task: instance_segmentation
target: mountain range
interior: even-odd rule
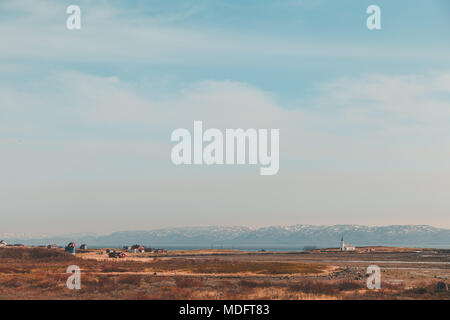
[[[336,225],[330,226],[294,225],[292,226],[275,226],[258,228],[240,227],[221,227],[217,226],[205,227],[190,227],[170,228],[141,231],[122,231],[104,235],[99,235],[91,233],[83,233],[54,236],[45,235],[33,236],[24,234],[0,233],[0,239],[4,239],[9,243],[22,243],[26,245],[38,245],[53,244],[64,245],[73,240],[78,244],[85,243],[92,247],[121,247],[125,245],[140,244],[152,247],[181,248],[220,248],[301,249],[306,246],[325,247],[338,247],[342,235],[346,242],[358,246],[378,245],[393,246],[450,248],[450,230],[424,225],[360,226],[362,225]]]

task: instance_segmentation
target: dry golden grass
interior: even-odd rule
[[[325,271],[326,267],[325,265],[318,264],[270,262],[227,261],[215,259],[178,259],[163,260],[157,261],[151,264],[151,269],[161,272],[166,271],[182,270],[182,271],[200,274],[230,274],[249,273],[265,275],[298,274],[317,274]]]
[[[435,292],[436,280],[416,283],[415,287],[408,289],[402,284],[386,284],[382,290],[374,291],[365,290],[365,280],[359,281],[346,279],[304,278],[305,275],[322,272],[327,266],[321,264],[223,260],[202,258],[198,259],[175,258],[158,260],[154,262],[141,262],[121,260],[103,261],[81,259],[58,250],[51,250],[40,248],[9,248],[0,250],[0,299],[297,299],[402,299],[406,298],[421,299],[450,299],[450,292]],[[82,272],[81,279],[82,285],[81,290],[68,290],[65,282],[69,276],[66,272],[67,267],[73,264],[80,266]],[[155,270],[163,272],[189,272],[189,275],[154,275]],[[279,274],[300,274],[300,276],[289,279]],[[221,273],[226,274],[231,273],[233,277],[222,277]],[[246,273],[256,274],[257,276],[247,276]]]

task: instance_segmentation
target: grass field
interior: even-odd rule
[[[7,299],[450,299],[449,291],[437,291],[436,286],[447,273],[445,261],[443,261],[443,273],[427,273],[427,266],[422,276],[409,272],[403,272],[401,268],[387,268],[383,274],[383,284],[380,290],[368,290],[360,268],[353,262],[343,263],[326,254],[322,260],[333,261],[318,263],[320,259],[313,255],[293,255],[273,254],[261,255],[229,254],[219,257],[214,257],[201,255],[191,258],[183,256],[134,259],[90,259],[82,254],[74,256],[63,252],[59,249],[31,248],[1,248],[0,253],[0,299]],[[78,265],[81,269],[81,290],[69,290],[65,284],[70,275],[65,272],[69,265]],[[354,256],[347,256],[349,261],[354,261]]]

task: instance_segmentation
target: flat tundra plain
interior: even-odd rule
[[[450,300],[450,250],[377,247],[358,248],[356,252],[340,252],[336,249],[313,250],[306,252],[252,252],[233,250],[197,250],[169,251],[165,253],[127,253],[126,258],[109,258],[105,249],[78,250],[76,255],[67,254],[61,249],[31,248],[12,248],[0,248],[0,299],[328,299],[429,299]],[[371,265],[378,265],[381,271],[381,289],[368,290],[366,269]],[[69,275],[66,271],[69,265],[78,265],[81,270],[81,289],[68,289],[66,283]]]

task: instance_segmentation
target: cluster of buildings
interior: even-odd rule
[[[0,248],[3,247],[24,247],[24,245],[22,244],[7,244],[5,240],[1,240],[0,243]]]
[[[138,245],[136,244],[137,245],[128,246],[124,246],[123,249],[128,252],[131,253],[144,253],[146,248],[145,247],[145,246]]]
[[[65,247],[65,251],[71,253],[71,254],[75,254],[75,250],[76,246],[75,242],[71,242]],[[87,245],[85,244],[83,244],[80,246],[80,250],[87,250]],[[53,245],[49,245],[48,248],[51,249],[51,246]]]
[[[142,245],[134,244],[136,245],[128,246],[124,246],[123,249],[124,250],[130,253],[142,253],[146,252],[153,253],[166,253],[168,252],[164,249],[162,249],[148,248]]]
[[[135,244],[131,246],[123,246],[123,250],[130,253],[143,253],[145,252],[161,254],[162,253],[168,253],[165,249],[148,248],[142,245]],[[342,236],[340,243],[340,252],[352,251],[356,251],[356,247],[350,244],[344,243],[344,237]],[[65,248],[65,251],[75,255],[75,248],[76,246],[74,242],[70,242]],[[23,244],[18,244],[8,245],[5,240],[0,240],[0,247],[23,247]],[[50,244],[46,246],[39,246],[42,247],[46,247],[49,249],[61,248],[57,245],[53,244]],[[79,249],[82,250],[87,250],[87,244],[82,244]]]
[[[142,245],[135,244],[131,246],[123,246],[123,250],[129,253],[155,253],[159,254],[168,252],[164,249],[148,248]],[[72,254],[76,254],[76,246],[75,242],[71,242],[65,246],[64,251]],[[24,247],[24,244],[7,244],[5,240],[0,240],[0,248],[5,247]],[[43,245],[37,246],[40,248],[54,249],[63,248],[56,244],[50,244],[48,245]],[[111,254],[120,255],[120,257],[125,257],[121,253],[114,250],[108,249],[106,253]],[[87,244],[82,244],[79,248],[79,250],[87,250],[88,248]]]
[[[129,246],[124,246],[123,249],[125,252],[132,253],[143,253],[147,252],[154,253],[167,253],[167,251],[163,249],[158,249],[148,248],[144,246],[136,244],[135,245]],[[117,251],[113,249],[106,249],[106,253],[108,254],[109,258],[125,258],[126,254],[123,252]]]

